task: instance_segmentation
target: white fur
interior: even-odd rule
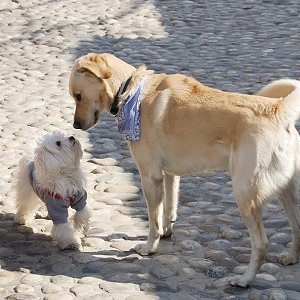
[[[79,190],[83,188],[86,182],[85,176],[80,166],[80,160],[83,154],[80,143],[77,139],[67,137],[61,133],[47,134],[43,139],[39,140],[37,146],[34,151],[35,179],[39,188],[48,190],[63,197],[67,197],[76,194]],[[17,212],[15,218],[15,222],[19,224],[27,224],[33,219],[35,210],[41,202],[31,186],[28,167],[32,159],[29,155],[20,160],[17,181],[15,185]],[[61,249],[81,249],[81,241],[77,233],[77,231],[87,235],[89,227],[89,220],[92,212],[91,208],[86,205],[82,210],[75,213],[73,220],[73,227],[68,223],[54,224],[52,229],[51,236]]]

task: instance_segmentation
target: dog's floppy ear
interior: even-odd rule
[[[106,60],[105,55],[101,54],[90,53],[85,56],[81,57],[78,61],[80,69],[80,71],[88,70],[98,77],[99,78],[103,79],[107,79],[111,77],[111,72]]]

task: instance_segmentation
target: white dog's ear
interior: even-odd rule
[[[94,74],[99,78],[103,79],[107,79],[111,77],[112,74],[109,67],[108,66],[107,61],[104,55],[102,54],[101,54],[90,53],[85,56],[81,57],[78,61],[79,65],[81,71],[86,70],[88,70]]]
[[[38,171],[39,173],[43,172],[40,170],[43,170],[44,171],[47,165],[46,163],[47,157],[46,159],[47,154],[48,154],[46,149],[42,146],[38,147],[37,147],[34,152],[34,157],[35,167]]]

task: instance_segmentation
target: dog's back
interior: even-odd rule
[[[145,146],[146,152],[160,160],[163,170],[178,175],[194,174],[209,169],[222,170],[230,168],[231,155],[239,149],[243,143],[250,147],[257,145],[261,148],[253,151],[261,153],[264,147],[270,147],[279,140],[283,140],[277,137],[288,134],[287,139],[293,128],[296,115],[295,110],[300,99],[300,88],[297,86],[291,95],[282,100],[255,95],[243,95],[224,92],[204,86],[194,79],[181,75],[166,75],[159,74],[151,76],[151,86],[145,89],[151,89],[151,93],[147,93],[141,104],[141,132],[142,140],[140,144],[155,145],[155,147]],[[152,76],[156,76],[161,84],[153,84]],[[251,159],[256,160],[252,151]],[[135,145],[136,149],[144,145]],[[142,159],[147,159],[144,154]],[[144,153],[138,150],[134,152]],[[156,86],[154,91],[152,85]],[[293,102],[293,107],[289,104]]]
[[[143,186],[147,200],[149,212],[157,210],[156,203],[162,188],[155,188],[161,180],[161,171],[165,172],[165,191],[172,191],[177,188],[171,176],[193,174],[208,170],[220,170],[229,169],[232,176],[233,192],[242,217],[250,232],[252,248],[251,260],[245,275],[230,278],[231,285],[247,286],[253,282],[256,273],[265,255],[268,242],[261,219],[263,203],[272,195],[277,194],[288,215],[295,238],[289,254],[281,256],[280,260],[283,264],[296,263],[299,258],[300,217],[297,202],[297,179],[300,167],[299,162],[300,145],[299,136],[294,125],[300,111],[300,82],[291,80],[274,83],[259,95],[244,95],[219,91],[202,85],[193,79],[178,75],[172,75],[165,79],[163,90],[148,93],[143,100],[141,110],[142,129],[141,134],[142,140],[138,143],[129,146],[144,181]],[[155,234],[150,234],[147,244],[136,248],[139,253],[152,253],[157,241],[153,242]],[[171,213],[167,212],[168,223],[173,219],[176,203],[175,197],[169,205]],[[150,230],[154,227],[150,220]],[[169,192],[166,197],[172,199]],[[265,94],[273,97],[264,97]]]

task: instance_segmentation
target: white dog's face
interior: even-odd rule
[[[35,150],[35,156],[34,160],[37,173],[43,173],[43,174],[53,178],[61,176],[63,174],[72,174],[79,165],[83,154],[80,142],[72,136],[68,137],[61,133],[47,134],[43,139],[39,141],[38,146]]]

